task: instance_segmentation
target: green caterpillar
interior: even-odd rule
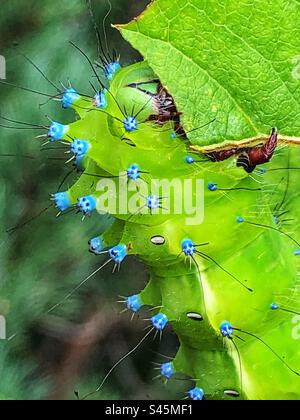
[[[298,294],[299,248],[299,230],[297,224],[299,213],[299,149],[292,147],[277,149],[270,163],[263,167],[251,168],[251,174],[236,165],[235,154],[225,160],[212,159],[212,154],[220,149],[218,144],[210,145],[209,152],[192,146],[180,122],[181,116],[170,96],[146,62],[142,62],[123,68],[116,62],[105,67],[105,73],[110,82],[106,88],[99,82],[102,89],[92,98],[80,95],[71,86],[61,99],[65,108],[72,107],[79,118],[67,127],[55,122],[50,125],[48,136],[52,142],[69,142],[77,168],[83,174],[67,192],[53,194],[53,199],[60,213],[76,207],[85,217],[97,209],[99,213],[110,213],[114,218],[114,222],[107,232],[92,239],[89,248],[93,253],[109,255],[105,263],[113,262],[118,267],[127,256],[135,255],[149,268],[151,276],[145,289],[137,295],[130,296],[125,303],[135,313],[144,305],[154,307],[150,324],[151,331],[162,332],[169,323],[178,336],[181,346],[174,360],[161,366],[161,376],[167,380],[179,373],[184,373],[195,380],[195,387],[188,392],[190,399],[300,399],[300,348],[297,325],[300,306]],[[178,186],[183,184],[190,179],[190,200],[195,206],[193,215],[183,206],[184,197],[178,193]],[[171,182],[176,180],[177,184],[168,190],[168,196],[160,195],[158,181]],[[113,194],[107,189],[114,186]],[[136,211],[130,210],[134,203]]]
[[[127,202],[134,196],[139,202],[140,211],[134,213],[119,211],[119,201],[111,213],[116,218],[111,228],[103,236],[94,238],[90,243],[92,252],[101,253],[107,248],[110,258],[119,265],[127,255],[137,255],[151,271],[151,279],[143,292],[127,299],[127,307],[137,312],[143,304],[161,308],[153,312],[153,328],[162,331],[168,322],[179,336],[181,347],[173,362],[162,366],[162,375],[168,378],[181,371],[197,381],[196,387],[189,392],[192,399],[225,399],[235,397],[255,399],[299,398],[299,343],[292,334],[294,315],[300,311],[297,296],[298,285],[297,280],[298,249],[296,244],[297,194],[298,171],[286,169],[296,166],[299,153],[296,148],[282,149],[277,153],[265,170],[258,169],[251,175],[235,165],[235,159],[215,163],[203,155],[200,163],[191,152],[187,139],[173,120],[161,122],[163,106],[158,104],[170,97],[162,88],[156,77],[146,63],[142,62],[116,71],[104,96],[105,108],[96,108],[94,99],[79,96],[72,91],[72,106],[79,116],[79,120],[62,129],[58,126],[58,137],[70,143],[76,158],[86,168],[70,191],[53,196],[61,212],[76,204],[85,215],[95,209],[107,212],[103,206],[110,199],[106,192],[99,192],[104,179],[112,182],[119,175],[126,183],[116,182],[116,197],[121,197],[120,188],[132,187]],[[202,223],[190,224],[186,222],[191,215],[185,213],[177,214],[174,208],[162,209],[164,200],[151,206],[143,195],[137,189],[144,180],[148,187],[153,179],[203,180],[204,192],[200,205],[196,198],[196,184],[192,183],[192,195],[198,206],[206,205]],[[226,319],[234,329],[228,336],[220,327]],[[169,203],[179,203],[176,191],[170,188]],[[55,122],[48,130],[53,139],[57,139],[57,127]],[[290,218],[289,234],[285,233],[285,221]],[[134,107],[137,116],[130,120],[134,113],[124,114]],[[129,120],[136,126],[125,128]],[[78,141],[85,138],[85,146]]]

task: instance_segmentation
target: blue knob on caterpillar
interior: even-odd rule
[[[155,315],[151,318],[151,320],[152,324],[155,329],[162,331],[166,326],[168,322],[168,319],[166,315],[162,313],[160,313]]]
[[[194,242],[190,239],[184,239],[181,244],[181,246],[182,250],[186,257],[187,256],[192,256],[195,254],[196,250],[196,246]]]
[[[61,192],[53,194],[51,199],[54,201],[56,208],[57,208],[62,212],[63,212],[67,210],[72,206],[68,192]]]
[[[166,362],[168,363],[163,363],[160,368],[161,376],[167,379],[169,379],[173,376],[175,372],[174,367],[172,362]]]
[[[79,98],[80,100],[80,95],[78,94],[76,90],[71,87],[65,91],[65,92],[62,97],[62,105],[64,109],[70,108]]]
[[[232,337],[233,333],[233,327],[231,323],[227,321],[224,321],[220,326],[220,331],[223,337],[227,337],[228,338]]]
[[[60,123],[56,122],[54,122],[49,126],[48,137],[49,137],[51,142],[53,142],[61,140],[69,130],[69,126],[68,125],[64,125]]]
[[[126,304],[128,309],[135,313],[139,311],[142,306],[142,304],[139,296],[137,295],[132,295],[126,299]]]
[[[117,62],[108,63],[110,64],[105,65],[104,69],[105,75],[106,76],[108,80],[112,80],[113,77],[117,70],[119,70],[121,67],[120,63],[116,61]]]
[[[89,214],[94,210],[96,209],[96,200],[92,195],[88,195],[88,196],[78,198],[77,201],[77,206],[81,212],[85,215]]]
[[[129,133],[137,130],[139,124],[137,119],[133,116],[129,116],[124,119],[123,124],[125,131]]]
[[[112,248],[108,251],[110,256],[115,263],[117,264],[121,264],[127,255],[127,248],[125,245],[121,244],[118,245]]]
[[[195,400],[203,400],[205,395],[203,389],[199,388],[200,387],[196,387],[189,391],[188,390],[188,394],[190,398],[190,399]]]

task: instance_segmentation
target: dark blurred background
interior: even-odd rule
[[[102,259],[87,253],[87,241],[104,230],[110,220],[96,215],[81,222],[81,217],[73,214],[55,218],[56,210],[50,209],[32,222],[10,234],[6,234],[6,229],[23,223],[36,215],[49,205],[49,194],[57,191],[58,186],[68,170],[63,164],[64,152],[59,149],[40,152],[41,141],[35,138],[36,132],[29,130],[12,130],[0,128],[0,197],[1,201],[0,278],[1,284],[0,313],[6,317],[8,340],[0,340],[0,398],[5,399],[75,399],[74,391],[78,391],[81,396],[97,387],[106,373],[116,361],[135,346],[145,333],[144,328],[147,324],[141,318],[150,318],[147,312],[132,321],[130,314],[119,314],[124,307],[116,302],[120,295],[130,295],[142,289],[148,280],[147,270],[135,260],[129,259],[122,266],[121,272],[112,275],[110,267],[101,272],[47,316],[49,308],[61,301],[77,284],[101,264]],[[13,49],[14,44],[32,59],[56,83],[71,81],[73,86],[81,92],[92,93],[89,84],[91,73],[84,58],[70,46],[69,41],[75,42],[94,60],[97,56],[95,32],[84,0],[1,0],[0,29],[0,54],[6,57],[7,82],[14,83],[50,94],[55,94],[54,88],[22,57]],[[189,385],[183,381],[171,381],[167,387],[152,378],[158,374],[151,362],[161,363],[168,360],[163,355],[173,356],[177,349],[177,340],[172,331],[167,331],[162,341],[149,338],[142,347],[118,367],[108,380],[102,391],[93,397],[97,399],[151,399],[180,398]],[[46,99],[38,95],[1,85],[1,114],[17,120],[47,125],[46,114],[64,123],[74,120],[73,111],[63,111],[58,101],[39,106]],[[110,27],[110,23],[126,22],[141,12],[150,0],[112,0],[112,11],[107,21],[107,35],[110,48],[115,48],[121,56],[121,64],[128,64],[140,59],[137,52],[124,42],[118,32]],[[94,0],[94,9],[100,28],[108,8],[107,0]]]

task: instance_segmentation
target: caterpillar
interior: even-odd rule
[[[95,67],[91,65],[97,84],[94,97],[83,95],[70,85],[59,97],[63,107],[73,109],[77,116],[75,122],[65,125],[53,120],[47,126],[29,125],[4,117],[3,126],[28,128],[44,132],[43,136],[55,147],[60,145],[70,152],[72,161],[80,175],[74,185],[65,191],[52,191],[52,201],[59,214],[80,212],[83,219],[109,213],[115,219],[106,233],[95,232],[86,250],[106,259],[99,262],[99,268],[80,283],[79,288],[106,265],[111,265],[115,271],[130,256],[137,256],[150,271],[150,279],[144,290],[124,298],[124,306],[135,315],[145,306],[152,308],[148,331],[144,336],[160,334],[170,325],[179,338],[180,347],[174,359],[159,366],[159,376],[167,381],[181,373],[193,379],[196,384],[186,393],[191,400],[216,399],[299,399],[300,379],[299,340],[295,331],[300,307],[298,278],[300,246],[298,219],[299,150],[295,147],[278,148],[276,141],[278,133],[272,126],[266,135],[268,142],[241,149],[239,144],[228,151],[220,151],[217,143],[201,153],[189,142],[189,133],[180,122],[182,114],[171,95],[145,60],[122,68],[114,56],[111,62],[107,56],[102,69],[107,80],[102,82]],[[190,180],[190,196],[196,218],[182,204],[184,198],[178,191],[186,180]],[[159,189],[160,182],[168,182],[169,187],[167,196]]]

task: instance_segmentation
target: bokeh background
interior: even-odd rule
[[[145,333],[144,328],[147,324],[143,319],[151,315],[147,311],[132,321],[130,314],[119,314],[124,307],[117,303],[120,295],[131,295],[144,287],[148,277],[147,271],[137,260],[127,259],[119,273],[112,275],[110,267],[101,272],[48,315],[47,310],[59,302],[83,279],[102,263],[102,259],[87,253],[87,241],[103,230],[110,222],[109,218],[95,215],[82,223],[80,215],[72,214],[57,218],[55,209],[50,209],[34,220],[10,234],[6,232],[7,228],[23,224],[49,206],[49,194],[57,191],[59,184],[69,170],[64,163],[64,150],[57,149],[40,152],[41,140],[35,139],[36,131],[4,129],[0,127],[0,223],[1,228],[0,251],[0,313],[6,317],[8,340],[0,340],[0,395],[2,399],[74,399],[77,391],[81,397],[97,388],[105,374],[116,361],[135,346]],[[26,54],[57,84],[70,82],[79,91],[92,94],[89,80],[93,80],[91,72],[85,60],[68,42],[73,41],[93,59],[98,59],[95,32],[84,0],[9,0],[1,3],[0,26],[0,54],[6,57],[7,82],[39,90],[48,94],[56,94],[54,88],[14,49],[15,45]],[[162,340],[149,338],[137,351],[116,369],[95,399],[178,399],[191,385],[186,381],[172,381],[166,386],[153,378],[157,373],[152,362],[160,363],[166,361],[176,353],[178,342],[172,331],[167,331]],[[0,85],[1,114],[17,120],[48,125],[47,115],[65,124],[75,119],[73,112],[62,110],[59,102],[45,102],[45,97]],[[140,59],[137,52],[124,42],[118,32],[110,27],[110,23],[126,22],[141,12],[150,0],[112,0],[112,10],[106,24],[109,47],[117,50],[124,65]],[[94,0],[95,13],[100,29],[109,4],[104,0]],[[65,189],[76,178],[74,173],[65,183]]]

